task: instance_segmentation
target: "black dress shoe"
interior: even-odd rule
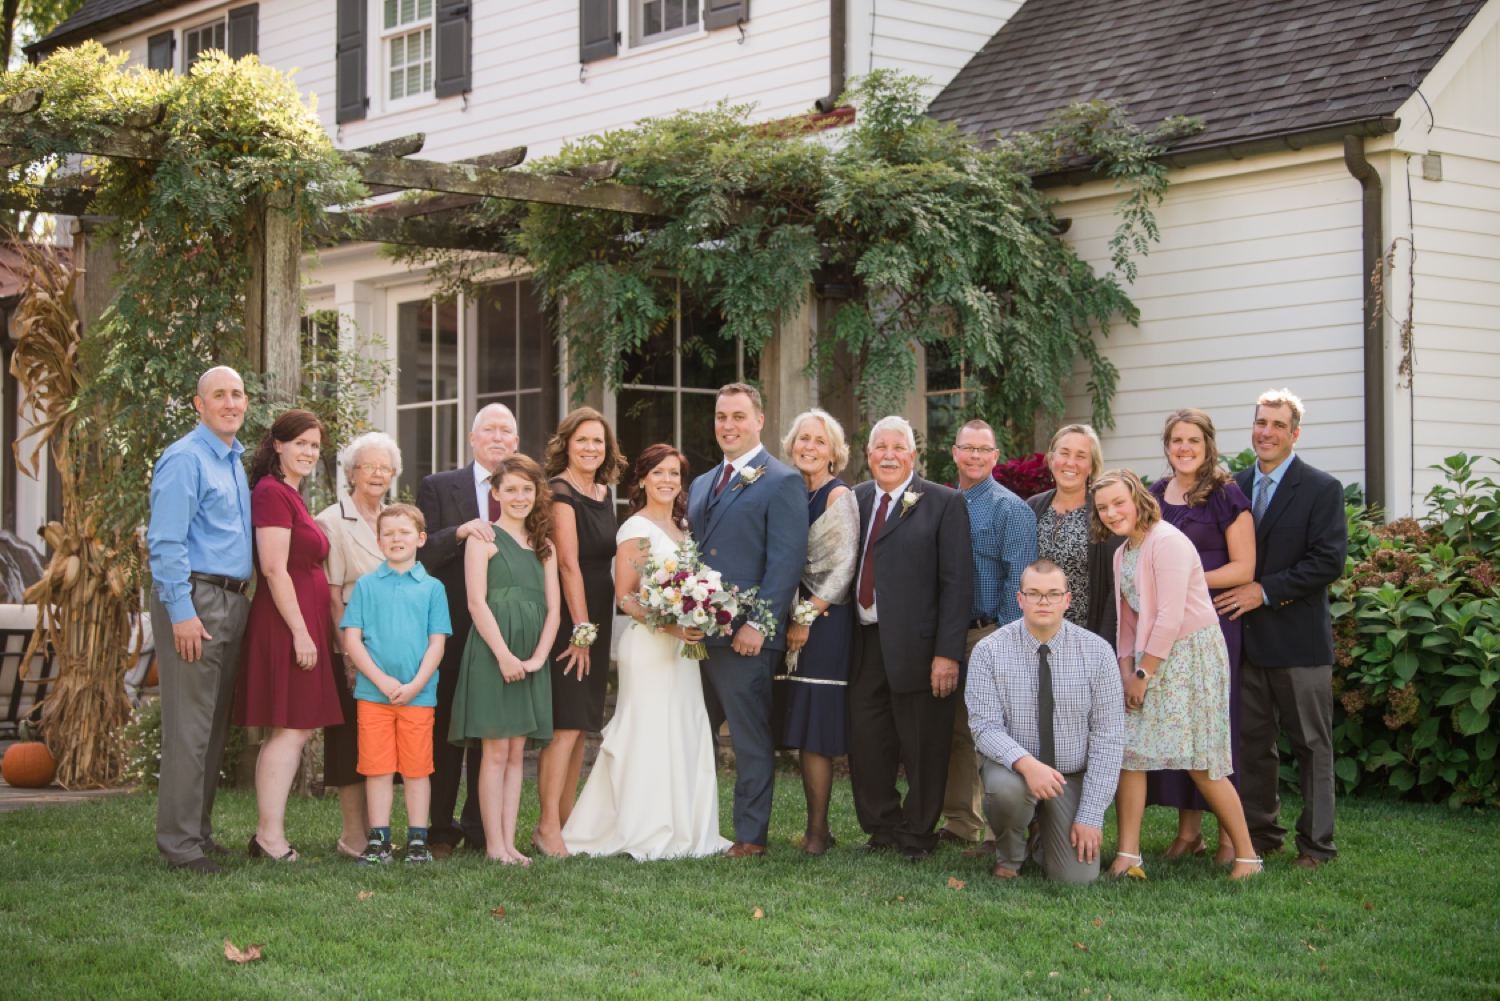
[[[863,851],[870,854],[895,850],[897,846],[893,843],[889,842],[878,842],[872,838],[863,846]]]
[[[199,857],[183,863],[170,864],[170,869],[207,874],[219,874],[225,872],[224,868],[217,863],[205,857]]]
[[[902,855],[908,862],[915,863],[923,861],[930,857],[932,854],[931,850],[913,847],[903,849]]]
[[[226,847],[211,839],[202,846],[206,853],[224,857],[245,856],[245,851]]]

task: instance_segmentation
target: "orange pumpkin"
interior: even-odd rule
[[[9,786],[23,788],[40,788],[51,784],[56,774],[56,764],[52,754],[41,741],[13,743],[7,750],[0,764],[0,775]]]

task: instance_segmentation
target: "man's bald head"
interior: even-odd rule
[[[221,380],[228,380],[239,387],[242,393],[244,388],[242,378],[238,372],[229,366],[215,366],[205,371],[198,380],[196,393],[197,397],[208,398],[215,384]]]
[[[193,401],[194,407],[206,427],[227,444],[231,443],[243,423],[248,401],[242,380],[238,372],[228,366],[216,366],[203,373],[198,382],[197,393]]]

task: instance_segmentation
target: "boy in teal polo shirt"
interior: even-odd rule
[[[405,861],[415,863],[431,861],[427,835],[431,775],[433,771],[432,741],[437,685],[436,671],[451,627],[444,585],[417,563],[416,553],[426,539],[424,516],[414,505],[394,504],[383,509],[377,519],[378,541],[386,562],[357,581],[341,623],[346,653],[360,673],[354,692],[358,714],[358,771],[365,775],[370,828],[368,844],[359,861],[365,865],[390,863],[392,856],[390,823],[396,771],[403,775],[409,827]]]

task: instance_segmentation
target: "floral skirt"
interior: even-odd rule
[[[1219,626],[1214,623],[1177,640],[1149,683],[1142,710],[1127,713],[1123,769],[1134,771],[1153,771],[1167,769],[1206,771],[1215,781],[1233,773],[1229,701],[1229,672],[1227,648]]]

